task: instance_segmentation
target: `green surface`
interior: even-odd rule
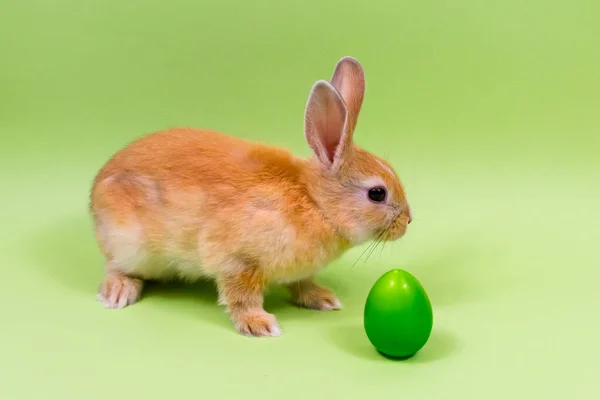
[[[364,319],[364,329],[369,340],[378,351],[390,357],[403,358],[414,356],[427,342],[431,334],[433,323],[433,312],[431,303],[425,290],[415,277],[407,271],[397,269],[393,269],[380,276],[371,289],[365,302]]]
[[[0,150],[2,278],[0,282],[0,399],[154,399],[171,397],[211,399],[383,398],[412,399],[600,399],[598,384],[600,196],[600,4],[597,0],[529,1],[340,1],[133,1],[3,0],[0,9]],[[278,316],[284,336],[259,341],[235,334],[211,287],[151,287],[142,302],[126,310],[105,310],[94,298],[104,267],[87,217],[88,190],[95,172],[114,151],[141,134],[177,125],[205,127],[288,147],[308,156],[302,133],[303,109],[312,83],[329,78],[339,57],[354,55],[366,68],[367,92],[355,139],[366,148],[387,157],[404,180],[415,217],[405,238],[353,264],[365,248],[353,250],[323,273],[321,280],[336,289],[346,309],[328,314],[293,308],[277,287],[268,295],[267,308]],[[363,305],[370,287],[383,272],[395,267],[408,270],[425,286],[433,305],[436,320],[430,340],[418,356],[398,363],[376,354],[362,328]]]

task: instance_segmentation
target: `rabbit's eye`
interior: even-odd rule
[[[368,195],[369,199],[375,202],[383,202],[386,198],[386,192],[385,188],[380,187],[376,187],[369,190]]]

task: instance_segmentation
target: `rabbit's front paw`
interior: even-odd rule
[[[278,336],[282,333],[277,323],[277,321],[274,315],[270,314],[263,310],[250,310],[241,314],[235,318],[236,329],[240,333],[247,336],[258,337],[269,337]]]
[[[343,307],[340,301],[334,293],[329,289],[321,286],[310,280],[293,283],[288,287],[292,294],[293,302],[300,306],[311,309],[324,311],[331,310],[337,310]]]
[[[102,302],[106,308],[123,308],[133,304],[139,300],[143,287],[143,280],[133,278],[117,273],[107,273],[98,293],[96,299]]]

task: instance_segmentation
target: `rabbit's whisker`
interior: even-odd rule
[[[376,249],[383,241],[384,245],[382,248],[382,252],[385,244],[384,236],[394,224],[395,220],[393,220],[380,232],[360,255],[357,259],[352,266],[352,269],[356,265],[361,258],[366,254],[363,264],[365,264]]]
[[[372,240],[374,241],[371,241],[364,251],[363,251],[353,264],[352,267],[353,268],[354,268],[360,259],[368,252],[371,247],[375,245],[376,241],[376,239]]]

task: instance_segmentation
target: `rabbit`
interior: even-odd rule
[[[256,337],[279,336],[282,331],[275,316],[264,310],[262,297],[270,284],[277,284],[287,288],[296,306],[317,310],[339,310],[343,305],[333,292],[316,281],[316,274],[351,248],[375,239],[393,241],[403,236],[413,217],[403,187],[391,164],[356,145],[353,138],[365,91],[363,67],[353,57],[343,57],[336,65],[331,81],[319,80],[312,86],[305,109],[304,135],[313,155],[304,159],[285,150],[207,130],[182,127],[164,130],[142,136],[115,153],[95,176],[90,194],[90,209],[96,241],[105,260],[105,274],[96,298],[108,308],[122,308],[133,304],[140,299],[145,281],[195,280],[208,279],[216,284],[219,305],[223,306],[238,334]]]

